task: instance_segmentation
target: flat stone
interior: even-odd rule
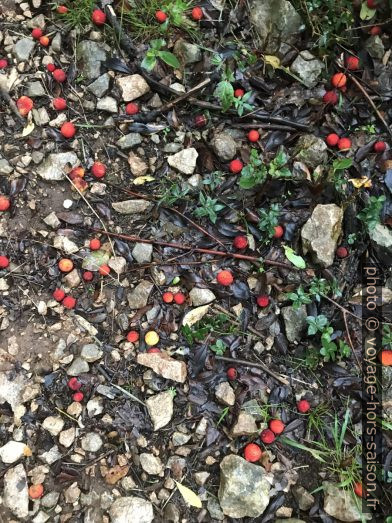
[[[31,451],[27,445],[21,442],[10,440],[5,445],[0,448],[0,459],[6,464],[11,464],[17,461],[23,457],[31,456]]]
[[[212,291],[208,289],[206,289],[194,287],[190,292],[189,295],[192,305],[197,307],[200,306],[205,305],[210,303],[216,299],[216,297]]]
[[[53,241],[53,245],[56,249],[64,251],[67,254],[73,254],[79,251],[79,247],[66,236],[60,235],[56,235]]]
[[[46,508],[50,508],[54,507],[57,503],[60,495],[61,494],[55,491],[51,491],[53,492],[49,492],[42,497],[41,499],[41,503],[42,507]]]
[[[371,57],[379,60],[383,60],[382,59],[385,53],[385,48],[382,39],[377,35],[373,36],[370,36],[366,41],[365,45],[365,49],[367,50]]]
[[[157,374],[163,377],[163,378],[182,383],[185,382],[187,375],[187,368],[185,362],[171,358],[166,352],[156,353],[146,353],[140,352],[137,356],[137,363],[150,368]]]
[[[121,137],[116,143],[116,144],[120,149],[125,150],[129,149],[138,145],[142,143],[142,138],[140,134],[132,132]]]
[[[130,292],[129,292],[127,297],[129,305],[132,309],[138,309],[146,306],[148,302],[149,296],[153,287],[153,283],[147,280],[141,280],[139,284]]]
[[[27,91],[26,95],[32,98],[37,97],[44,96],[47,94],[46,93],[41,82],[37,81],[33,82],[30,82],[27,86]]]
[[[94,417],[99,415],[103,412],[104,408],[104,405],[103,398],[99,397],[95,397],[87,402],[86,406],[89,417]]]
[[[141,453],[139,457],[140,459],[140,464],[143,469],[147,474],[152,475],[160,475],[163,471],[163,464],[159,458],[150,453]]]
[[[45,419],[42,424],[42,427],[49,432],[52,436],[56,436],[60,433],[64,426],[64,421],[61,417],[57,416],[50,416],[46,418]]]
[[[205,471],[200,471],[202,472],[198,472],[194,473],[195,481],[199,486],[203,486],[206,482],[210,476],[210,473]]]
[[[146,212],[152,208],[152,203],[145,200],[124,200],[126,201],[112,203],[113,209],[121,214],[136,214]]]
[[[303,134],[298,140],[295,149],[295,159],[304,163],[307,167],[314,168],[327,162],[328,158],[328,154],[327,152],[328,148],[324,140],[317,136],[310,134]]]
[[[104,44],[88,40],[86,40],[79,43],[76,50],[78,69],[86,80],[94,80],[100,76],[101,72],[101,65],[107,58],[107,52]]]
[[[80,163],[75,153],[71,152],[60,153],[50,154],[43,164],[37,168],[37,172],[40,177],[45,180],[52,181],[59,181],[64,179],[64,171],[67,166],[72,167],[70,168],[76,167]]]
[[[284,320],[285,326],[286,335],[289,342],[300,341],[305,330],[307,325],[307,313],[305,304],[301,306],[298,310],[294,309],[293,306],[282,307],[281,311]]]
[[[18,464],[18,465],[8,470],[4,475],[4,482],[3,501],[5,506],[10,509],[13,514],[17,517],[23,519],[27,517],[29,512],[29,503],[27,479],[25,470],[23,464]]]
[[[102,446],[103,442],[101,438],[98,434],[94,433],[87,433],[81,440],[81,445],[82,449],[88,452],[98,452]]]
[[[308,88],[314,87],[317,83],[325,68],[324,64],[310,53],[309,51],[305,50],[300,52],[290,67],[291,72],[297,75]]]
[[[392,230],[388,227],[379,223],[373,229],[369,231],[369,236],[376,251],[378,255],[382,260],[385,264],[389,265],[392,254]]]
[[[143,176],[147,173],[149,168],[147,164],[147,163],[134,153],[130,152],[128,157],[128,161],[132,175],[136,177]]]
[[[73,269],[72,271],[64,276],[64,281],[68,287],[73,288],[74,288],[78,287],[81,282],[81,279],[79,273],[77,269]]]
[[[150,88],[148,84],[142,76],[138,74],[126,76],[124,77],[116,78],[116,82],[121,91],[123,101],[127,102],[132,101],[149,92]]]
[[[72,427],[68,429],[61,432],[60,431],[59,437],[59,441],[60,445],[65,446],[63,447],[69,448],[74,442],[76,435],[76,431],[75,427]]]
[[[338,484],[326,481],[323,482],[324,502],[324,511],[330,516],[340,521],[349,522],[353,522],[362,521],[362,518],[366,520],[371,520],[371,514],[363,514],[360,509],[361,503],[358,501],[358,507],[352,492],[339,486]]]
[[[215,395],[217,399],[220,403],[225,405],[230,406],[234,405],[235,401],[235,396],[234,392],[232,388],[228,382],[222,382],[216,387],[215,391]]]
[[[270,485],[265,476],[266,473],[263,467],[248,462],[240,456],[234,455],[229,455],[224,457],[220,464],[221,473],[218,497],[222,511],[227,516],[234,518],[242,518],[246,517],[255,518],[259,517],[265,510],[269,503],[269,497]]]
[[[193,174],[196,166],[196,162],[198,154],[195,148],[190,148],[180,151],[173,155],[168,157],[168,164],[180,172],[184,174],[189,175]]]
[[[48,465],[51,465],[63,457],[62,452],[61,454],[57,445],[52,446],[48,451],[44,452],[39,456],[42,461]]]
[[[56,229],[60,227],[61,223],[56,214],[54,213],[56,212],[51,212],[50,214],[45,217],[43,221],[49,226],[54,229]]]
[[[111,113],[118,113],[117,100],[109,96],[105,96],[105,97],[99,99],[97,103],[97,110],[100,110]]]
[[[70,366],[67,370],[67,375],[72,376],[78,376],[89,371],[89,364],[83,359],[79,357],[76,357],[72,362]]]
[[[136,243],[132,251],[132,257],[139,263],[147,263],[151,261],[152,257],[153,249],[153,245],[151,244],[140,243]]]
[[[307,491],[304,487],[300,486],[295,486],[292,490],[293,495],[295,498],[301,511],[307,511],[311,508],[315,501],[315,500],[314,496]]]
[[[156,431],[165,426],[171,421],[173,414],[173,396],[170,391],[166,391],[150,397],[146,401],[147,408],[153,425],[153,430]]]
[[[13,48],[13,53],[17,59],[20,62],[28,60],[35,46],[35,42],[33,39],[29,38],[23,38],[16,43]]]
[[[186,65],[198,62],[202,59],[202,55],[200,47],[196,44],[190,43],[180,38],[176,42],[173,49],[174,54],[178,57],[179,61]]]
[[[120,256],[115,256],[111,258],[110,259],[108,263],[109,267],[117,274],[119,275],[123,273],[124,272],[126,268],[127,262],[125,258]]]
[[[53,38],[51,42],[51,44],[50,48],[53,53],[60,53],[62,50],[62,42],[61,33],[59,32],[57,32]]]
[[[252,435],[258,431],[258,429],[254,418],[249,414],[245,412],[240,412],[231,432],[233,437],[248,436]]]
[[[87,344],[82,347],[81,353],[81,357],[86,361],[90,363],[93,362],[100,360],[102,358],[103,352],[96,344]]]
[[[236,154],[237,150],[237,143],[231,135],[222,131],[221,133],[215,135],[211,143],[214,151],[218,158],[226,162],[232,160]]]
[[[12,173],[13,169],[11,165],[9,163],[5,158],[0,158],[0,174],[2,174],[4,175]]]
[[[94,82],[87,86],[87,90],[93,94],[98,98],[100,98],[106,94],[109,88],[110,82],[110,76],[107,72],[97,78]]]
[[[182,325],[187,326],[191,326],[196,323],[206,315],[208,311],[210,306],[208,305],[205,305],[194,308],[185,314],[182,321]]]
[[[153,506],[150,502],[138,497],[133,496],[131,497],[121,497],[115,500],[111,506],[109,512],[111,520],[111,523],[151,523],[154,518]]]

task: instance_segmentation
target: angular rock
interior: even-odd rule
[[[54,247],[59,250],[63,250],[66,254],[73,254],[79,251],[79,247],[67,237],[62,235],[58,235],[54,237],[53,245]]]
[[[54,213],[56,212],[51,212],[50,214],[45,217],[43,221],[49,226],[54,229],[56,229],[60,227],[61,223],[56,214]]]
[[[292,64],[291,63],[290,69],[293,73],[297,75],[308,88],[314,87],[317,83],[325,68],[324,64],[310,53],[309,51],[305,50],[300,52]]]
[[[89,371],[89,364],[83,359],[79,357],[78,357],[73,360],[73,361],[70,366],[67,370],[67,374],[70,376],[78,376]]]
[[[308,492],[305,488],[301,486],[297,486],[292,489],[293,496],[294,496],[296,500],[301,511],[307,511],[311,508],[315,501],[315,499],[313,495]]]
[[[325,267],[328,267],[333,264],[337,243],[342,231],[343,210],[335,204],[325,204],[327,205],[318,204],[315,208],[310,219],[306,222],[301,231],[302,242],[304,253],[311,252],[314,257],[316,262]]]
[[[367,520],[371,519],[371,515],[364,515],[360,509],[361,503],[355,499],[354,494],[350,491],[341,487],[335,483],[325,481],[323,482],[324,502],[324,511],[332,517],[340,521],[351,522],[361,521],[363,518]]]
[[[122,97],[123,101],[127,102],[132,101],[149,92],[150,88],[148,84],[142,76],[138,74],[127,76],[119,78],[116,78],[116,82],[122,93]]]
[[[69,448],[73,443],[75,439],[76,435],[76,431],[75,427],[72,427],[68,429],[63,431],[59,434],[59,443],[63,446],[67,448]]]
[[[38,167],[37,172],[40,177],[45,180],[52,181],[58,181],[64,179],[64,170],[66,166],[75,167],[80,163],[75,153],[71,152],[66,152],[64,153],[60,153],[50,154],[46,160],[44,161],[42,165]]]
[[[152,208],[152,204],[145,200],[124,200],[126,201],[112,203],[113,209],[121,214],[133,214],[142,213]]]
[[[163,377],[163,378],[182,383],[185,382],[187,375],[187,368],[185,362],[171,358],[168,354],[163,352],[159,353],[146,353],[140,352],[137,356],[137,363],[150,368],[157,374]]]
[[[59,31],[54,37],[51,42],[51,44],[50,48],[53,53],[60,53],[62,49],[62,43],[61,34]]]
[[[379,60],[383,60],[382,59],[385,53],[385,48],[382,39],[377,35],[368,38],[365,44],[365,48],[369,53],[371,57]]]
[[[20,61],[26,61],[29,59],[32,52],[35,46],[35,42],[33,39],[29,38],[23,38],[16,43],[13,48],[13,53],[19,62]]]
[[[373,229],[369,231],[369,235],[374,247],[381,258],[387,263],[389,262],[392,255],[392,230],[388,227],[381,224],[377,224]]]
[[[151,261],[152,257],[153,249],[153,245],[151,244],[140,243],[136,243],[135,246],[132,251],[132,257],[139,263],[147,263]]]
[[[150,502],[138,497],[133,496],[131,497],[121,497],[114,501],[110,508],[109,512],[111,520],[111,523],[128,523],[132,521],[132,523],[151,523],[154,518],[153,507]]]
[[[47,94],[46,93],[41,82],[37,81],[35,82],[30,82],[27,86],[27,96],[31,97],[32,98],[37,97],[44,96]]]
[[[3,501],[5,506],[8,507],[15,516],[22,519],[27,517],[30,509],[28,508],[29,502],[27,480],[26,473],[23,464],[18,464],[18,465],[8,470],[4,476],[4,482]]]
[[[231,431],[232,437],[248,436],[252,435],[258,431],[258,429],[254,418],[249,414],[245,412],[240,412],[238,418]]]
[[[202,59],[202,54],[200,48],[196,45],[192,43],[187,42],[181,38],[176,41],[173,49],[174,53],[183,64],[186,65],[198,62]]]
[[[216,297],[212,291],[208,289],[194,287],[190,292],[189,295],[192,305],[197,307],[200,306],[205,305],[210,303],[216,299]]]
[[[328,156],[327,150],[328,148],[324,140],[317,136],[310,134],[303,134],[299,139],[297,143],[296,148],[295,159],[304,162],[306,166],[314,169],[318,166],[327,162]]]
[[[114,270],[115,273],[119,275],[123,273],[126,267],[127,262],[126,259],[120,256],[115,256],[111,258],[110,259],[108,263],[109,267]]]
[[[105,96],[105,97],[99,99],[97,103],[97,110],[100,110],[111,113],[116,113],[118,112],[117,101],[113,98],[109,96]]]
[[[235,455],[229,455],[224,457],[220,464],[221,473],[218,497],[223,513],[227,516],[234,518],[242,518],[246,517],[257,518],[264,512],[269,503],[269,497],[270,485],[265,476],[265,471],[263,467],[248,462],[239,456]]]
[[[128,157],[128,161],[132,175],[136,177],[143,176],[147,173],[149,168],[146,162],[144,161],[138,156],[135,153],[131,152]]]
[[[106,47],[102,43],[86,40],[79,43],[76,51],[78,67],[86,80],[94,80],[100,76],[101,72],[101,65],[107,58],[107,54]]]
[[[64,281],[68,287],[73,288],[74,288],[78,287],[81,281],[78,270],[74,269],[64,277]]]
[[[89,363],[97,361],[102,358],[103,352],[96,344],[87,344],[82,347],[81,353],[81,357]]]
[[[202,305],[204,306],[196,307],[197,308],[191,310],[183,316],[182,325],[186,326],[191,326],[196,323],[207,314],[207,313],[209,309],[209,305]]]
[[[23,457],[31,456],[31,451],[28,446],[21,442],[14,441],[10,440],[5,445],[0,448],[0,458],[5,464],[9,464],[13,463],[17,461]]]
[[[231,135],[222,131],[221,133],[215,135],[212,141],[212,146],[216,155],[217,155],[219,159],[226,162],[232,160],[236,154],[237,150],[237,143]]]
[[[139,284],[129,293],[127,297],[129,305],[132,309],[138,309],[146,306],[148,302],[149,296],[154,285],[150,281],[146,280],[141,280]]]
[[[138,145],[142,142],[142,138],[140,134],[138,133],[129,133],[129,134],[122,136],[115,144],[123,150],[126,150]]]
[[[218,401],[223,404],[229,406],[230,406],[234,405],[235,401],[235,396],[234,392],[232,388],[228,382],[222,382],[216,387],[215,391],[215,395]]]
[[[64,426],[64,421],[61,417],[57,416],[50,416],[46,418],[45,418],[42,424],[42,427],[50,433],[51,435],[56,436],[60,433]]]
[[[159,458],[150,453],[141,453],[139,457],[140,459],[140,464],[143,469],[147,474],[152,475],[160,475],[163,470],[163,464]]]
[[[13,170],[13,168],[5,158],[0,158],[0,174],[5,174],[3,175],[10,174]]]
[[[168,164],[180,172],[187,175],[191,175],[194,171],[196,166],[196,162],[198,154],[195,148],[187,148],[173,155],[168,157]]]
[[[88,84],[87,90],[93,94],[98,98],[104,96],[107,92],[109,88],[110,80],[110,76],[107,72],[96,79],[96,80],[89,85]]]
[[[81,445],[82,449],[88,452],[96,452],[102,447],[103,443],[103,441],[99,435],[95,433],[88,433],[83,437],[81,441]]]
[[[165,426],[171,421],[173,414],[173,396],[170,391],[166,391],[148,398],[146,401],[147,408],[153,425],[153,430],[156,431]]]
[[[285,329],[287,338],[289,342],[300,341],[303,333],[307,325],[307,315],[306,306],[302,305],[299,309],[295,309],[291,306],[284,307],[283,306],[281,310],[285,325]]]

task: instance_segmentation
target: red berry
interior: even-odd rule
[[[270,299],[268,295],[261,295],[257,297],[257,303],[260,307],[264,308],[268,306],[270,302]]]
[[[228,270],[222,270],[216,275],[217,282],[223,286],[229,286],[233,283],[234,279],[232,273]]]
[[[284,431],[285,427],[284,423],[281,420],[275,419],[271,420],[270,419],[269,426],[270,430],[276,435],[278,435],[282,433]]]
[[[164,294],[163,292],[162,298],[165,303],[172,303],[174,299],[174,296],[172,292],[165,292]]]
[[[284,233],[284,228],[280,225],[274,227],[274,233],[273,237],[278,239],[282,237]]]
[[[137,341],[138,341],[139,337],[139,333],[137,331],[131,330],[133,331],[129,331],[127,335],[127,341],[133,343]]]
[[[74,265],[71,259],[66,258],[62,258],[58,263],[59,271],[67,273],[73,270]]]
[[[100,26],[104,25],[106,20],[106,15],[103,11],[99,9],[95,9],[92,14],[92,21],[95,25]]]
[[[341,246],[337,248],[336,253],[337,257],[340,258],[346,258],[348,255],[348,249],[346,247],[342,246]]]
[[[66,138],[70,138],[74,137],[76,133],[76,129],[74,124],[71,122],[66,122],[61,126],[60,130],[61,134]]]
[[[376,153],[383,153],[386,149],[386,143],[382,141],[378,141],[374,144],[373,148]]]
[[[326,140],[325,140],[328,146],[333,147],[337,146],[338,143],[340,138],[339,137],[337,134],[333,133],[330,133],[326,138]]]
[[[73,391],[77,391],[81,388],[82,384],[80,381],[78,381],[77,377],[73,377],[69,379],[68,383],[68,387]]]
[[[106,167],[103,163],[99,162],[94,162],[91,168],[91,172],[94,177],[97,178],[102,178],[105,176],[106,172]]]
[[[125,111],[127,115],[134,115],[138,113],[139,111],[139,107],[137,103],[131,102],[127,104],[125,108]]]
[[[347,78],[345,74],[340,72],[333,75],[331,81],[332,85],[337,88],[341,88],[345,86],[347,82]]]
[[[8,267],[9,265],[9,259],[5,256],[0,256],[0,269],[3,269]]]
[[[272,444],[275,439],[275,435],[270,429],[266,429],[261,432],[260,437],[261,441],[265,444]]]
[[[234,381],[236,379],[237,375],[237,370],[233,367],[229,367],[231,368],[227,369],[227,376],[230,381]]]
[[[248,134],[248,140],[251,142],[257,142],[259,140],[260,136],[259,132],[256,130],[250,130]]]
[[[241,88],[236,88],[234,92],[234,96],[237,98],[241,98],[243,95],[244,97],[245,91]]]
[[[34,104],[32,99],[26,96],[22,96],[17,100],[16,104],[19,112],[22,116],[26,116],[32,109],[34,105]]]
[[[93,250],[99,250],[101,246],[101,243],[99,239],[98,238],[94,238],[90,240],[89,245],[90,249]]]
[[[248,443],[244,449],[244,456],[245,460],[252,463],[255,462],[259,461],[262,456],[263,453],[261,449],[257,444],[253,443]]]
[[[56,288],[52,295],[54,299],[58,302],[60,302],[64,299],[65,295],[65,293],[63,289]]]
[[[179,305],[181,305],[185,302],[186,298],[184,294],[180,292],[176,293],[175,292],[173,299],[174,297],[174,302]]]
[[[162,24],[163,23],[167,20],[167,15],[163,11],[159,10],[155,12],[155,17],[158,22]]]
[[[323,98],[323,102],[327,104],[336,105],[338,102],[338,95],[333,91],[328,91],[324,94]]]
[[[5,59],[0,59],[0,70],[3,69],[5,69],[8,65],[8,61]]]
[[[373,36],[380,35],[382,31],[382,30],[380,26],[373,26],[370,31],[370,34]]]
[[[70,296],[67,296],[63,299],[62,304],[63,306],[68,309],[72,309],[75,308],[76,303],[76,299]]]
[[[77,392],[72,395],[72,397],[73,401],[77,402],[81,402],[83,400],[84,396],[85,395],[81,392]]]
[[[55,98],[52,103],[55,110],[56,110],[60,111],[66,109],[67,105],[67,103],[65,99],[61,98]]]
[[[10,207],[10,199],[7,197],[3,195],[0,195],[0,212],[3,211],[7,211]]]
[[[67,77],[65,71],[61,69],[57,68],[59,69],[55,69],[52,74],[53,78],[59,83],[61,83],[65,82]]]
[[[206,125],[208,120],[207,119],[205,115],[196,115],[194,121],[195,125],[197,128],[201,128],[205,126]]]
[[[367,6],[372,9],[376,9],[377,8],[377,4],[378,4],[377,0],[367,0]]]
[[[201,8],[202,7],[197,6],[192,9],[191,15],[194,21],[200,21],[203,17],[203,12]]]
[[[248,241],[247,237],[243,235],[239,235],[234,238],[233,245],[235,248],[240,250],[245,249],[248,245]]]
[[[159,348],[155,347],[151,347],[147,349],[147,353],[159,353],[162,351]]]
[[[42,29],[38,28],[34,28],[31,33],[31,36],[35,39],[39,40],[42,37],[43,33]]]
[[[49,46],[50,41],[48,37],[46,36],[41,36],[41,38],[39,40],[40,44],[45,47]]]
[[[354,492],[357,496],[362,498],[363,496],[363,484],[360,482],[356,482],[355,484],[354,482],[353,488]]]
[[[351,147],[352,143],[350,139],[348,138],[340,138],[337,145],[339,150],[344,151],[349,150]]]
[[[82,276],[84,281],[92,281],[94,277],[93,273],[90,271],[85,271]]]
[[[100,266],[98,271],[100,275],[104,276],[108,276],[110,274],[110,270],[111,271],[109,266],[105,264],[104,264]]]
[[[304,414],[308,412],[311,408],[311,406],[309,402],[307,400],[303,399],[297,402],[297,409],[300,413]]]
[[[241,160],[237,159],[233,160],[232,160],[229,165],[229,168],[232,173],[237,174],[243,169],[243,164]]]
[[[66,14],[68,12],[68,8],[66,6],[62,5],[61,5],[57,7],[57,13],[62,14]]]
[[[56,68],[55,64],[51,63],[47,64],[46,68],[49,72],[53,72]]]
[[[360,59],[355,56],[348,56],[346,59],[346,66],[348,70],[353,71],[357,70],[359,69]]]

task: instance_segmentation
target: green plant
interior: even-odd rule
[[[354,129],[355,132],[362,131],[363,131],[370,135],[374,135],[378,133],[374,124],[369,124],[367,125],[363,125],[358,127]]]
[[[200,206],[195,209],[194,214],[198,217],[208,217],[212,223],[216,223],[217,218],[217,214],[225,207],[223,204],[218,203],[218,199],[214,199],[209,196],[205,196],[202,192],[199,195],[199,202]]]
[[[363,210],[359,213],[357,217],[363,222],[368,231],[372,231],[380,222],[380,213],[383,207],[386,197],[382,195],[378,197],[374,196],[370,196],[369,200],[367,204]]]
[[[142,67],[150,72],[155,66],[158,58],[165,62],[167,64],[174,68],[180,68],[180,63],[177,58],[174,54],[168,51],[162,50],[166,43],[164,39],[160,38],[160,39],[151,40],[150,47],[147,51],[145,56],[141,64]]]
[[[225,418],[229,412],[229,407],[226,407],[222,409],[220,416],[217,422],[217,426],[219,426]]]
[[[352,233],[348,235],[347,242],[349,245],[353,245],[357,240],[357,235],[356,233]]]
[[[220,171],[216,171],[208,174],[203,178],[203,184],[209,186],[210,190],[213,191],[223,183],[224,177],[223,173]]]
[[[251,91],[247,92],[240,98],[236,98],[234,95],[234,89],[232,83],[236,80],[233,73],[227,65],[223,71],[222,69],[221,81],[218,83],[214,92],[214,96],[218,98],[222,107],[224,113],[234,106],[239,116],[243,115],[244,111],[249,111],[254,107],[248,103],[248,101],[252,95]],[[219,67],[223,69],[223,61],[218,55],[214,58]]]
[[[308,330],[308,335],[312,336],[321,333],[320,337],[321,347],[319,352],[326,362],[330,361],[334,361],[337,359],[349,357],[351,353],[351,348],[342,340],[338,340],[336,344],[332,339],[334,332],[333,327],[329,325],[328,319],[323,315],[319,315],[315,317],[313,316],[307,316]]]
[[[244,112],[248,112],[252,110],[254,106],[249,103],[248,102],[252,95],[252,91],[248,91],[250,92],[246,92],[241,98],[234,97],[233,101],[234,105],[234,106],[237,111],[238,116],[243,116]]]
[[[353,163],[352,159],[348,158],[338,158],[333,161],[332,165],[329,170],[328,175],[328,179],[334,184],[336,191],[341,191],[347,180],[345,176],[346,170],[350,168]]]
[[[61,20],[64,20],[66,25],[70,28],[83,29],[91,23],[91,19],[92,13],[96,4],[95,0],[73,0],[67,2],[67,6],[68,10],[65,14],[60,15]]]
[[[392,330],[389,325],[383,325],[382,335],[382,346],[389,350],[392,350]]]
[[[297,310],[303,305],[310,304],[314,298],[318,302],[320,302],[322,297],[324,297],[331,293],[334,296],[340,296],[341,294],[338,283],[335,279],[331,281],[327,281],[326,279],[314,277],[308,286],[307,290],[301,285],[293,292],[287,294],[285,297],[293,302],[293,308]]]
[[[227,345],[222,340],[218,339],[215,343],[215,344],[210,345],[210,349],[218,355],[222,356],[225,352],[227,348]]]
[[[292,301],[293,303],[293,307],[296,311],[297,310],[303,305],[310,304],[312,300],[311,299],[309,293],[307,293],[304,289],[302,285],[300,285],[295,291],[287,294],[286,297]]]
[[[237,327],[230,322],[228,316],[224,314],[219,314],[212,317],[205,317],[193,325],[191,326],[186,325],[182,327],[182,333],[190,346],[197,341],[204,341],[209,334],[214,335],[220,335],[222,336],[237,332]]]
[[[168,390],[168,391],[172,397],[172,398],[176,397],[177,393],[177,391],[175,387],[170,387]]]
[[[282,150],[280,150],[273,160],[269,163],[268,168],[268,174],[273,178],[289,178],[292,174],[289,168],[285,167],[288,161],[288,157],[286,153]]]
[[[307,330],[308,335],[314,335],[318,333],[319,332],[323,332],[325,328],[328,324],[328,320],[326,316],[324,315],[319,315],[315,317],[313,316],[308,316],[307,318],[308,328],[308,332]]]
[[[272,204],[269,209],[263,209],[259,210],[260,219],[258,223],[258,227],[260,231],[266,233],[268,239],[273,237],[275,231],[274,228],[278,225],[279,221],[280,211],[280,206],[277,204]]]
[[[189,191],[189,187],[182,188],[178,183],[173,183],[164,193],[160,200],[160,203],[170,206],[179,200],[183,199],[187,195]]]
[[[268,176],[276,179],[287,178],[291,177],[291,171],[286,166],[288,159],[286,153],[281,149],[272,161],[267,165],[264,164],[256,149],[254,147],[251,151],[248,164],[242,169],[240,178],[239,179],[239,186],[244,189],[250,189],[260,184],[264,183]]]

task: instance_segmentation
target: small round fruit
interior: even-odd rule
[[[144,339],[146,344],[151,347],[157,345],[159,341],[159,335],[154,331],[150,331],[145,334],[145,338]]]
[[[270,420],[269,425],[270,430],[276,435],[278,435],[282,433],[284,431],[285,427],[284,423],[281,420],[277,419],[272,419],[274,420]]]
[[[248,240],[246,236],[243,235],[239,235],[234,238],[233,245],[236,249],[242,250],[248,247]]]
[[[345,74],[340,72],[333,75],[331,81],[332,85],[337,88],[341,88],[345,86],[347,82],[347,78]]]
[[[149,353],[159,353],[162,351],[157,347],[151,347],[149,348],[148,348],[146,352]]]
[[[0,212],[2,212],[7,211],[10,207],[10,200],[7,196],[3,195],[0,195]]]
[[[52,75],[55,81],[56,81],[59,83],[63,83],[66,81],[67,77],[65,71],[59,68],[58,68],[53,71]]]
[[[253,443],[248,443],[244,449],[244,457],[246,461],[253,463],[259,461],[262,456],[263,453],[261,449],[257,444]]]
[[[125,111],[127,115],[134,115],[138,113],[139,113],[139,107],[137,103],[131,102],[127,104],[125,108]]]
[[[206,125],[208,121],[206,116],[202,114],[200,115],[196,115],[194,121],[194,123],[197,128],[201,128],[205,126]]]
[[[379,354],[378,356],[380,361],[383,366],[392,366],[392,350],[382,350]],[[1,268],[1,264],[0,266]]]
[[[186,301],[186,297],[183,293],[179,292],[177,293],[175,293],[173,299],[174,297],[174,302],[179,305],[181,305]]]
[[[164,302],[165,303],[172,303],[174,299],[174,297],[173,293],[168,291],[168,292],[163,293],[162,298]]]
[[[32,499],[39,499],[43,496],[44,492],[44,488],[42,484],[34,484],[36,485],[31,485],[28,490],[29,497]]]
[[[43,36],[43,32],[42,29],[38,28],[34,28],[31,33],[31,35],[34,39],[38,40]]]
[[[348,249],[346,247],[342,246],[341,246],[337,248],[336,253],[337,257],[342,259],[347,257],[348,255]]]
[[[132,330],[128,332],[127,337],[127,341],[133,343],[134,343],[139,340],[139,333],[137,332],[138,331]]]
[[[363,496],[363,484],[360,482],[356,482],[355,484],[354,482],[353,488],[354,492],[357,496],[362,498]]]
[[[110,274],[111,270],[109,266],[105,264],[104,264],[100,266],[98,271],[100,275],[104,276],[108,276]]]
[[[60,131],[61,133],[64,137],[69,139],[74,137],[76,133],[76,129],[74,124],[71,122],[66,122],[61,126]]]
[[[370,29],[370,33],[372,36],[376,36],[381,34],[382,30],[380,26],[374,26]]]
[[[383,153],[386,149],[386,143],[382,141],[378,141],[374,144],[373,148],[376,153]]]
[[[91,172],[94,177],[97,178],[102,178],[105,176],[106,172],[106,167],[103,163],[99,162],[94,162],[91,168]]]
[[[9,259],[5,256],[0,256],[0,269],[4,269],[8,267],[9,265]]]
[[[203,17],[203,12],[201,8],[202,7],[197,6],[192,9],[191,15],[194,21],[200,21]]]
[[[360,59],[355,56],[348,56],[346,59],[346,66],[348,70],[353,71],[357,70],[359,69]]]
[[[65,293],[63,289],[58,288],[56,289],[55,289],[52,295],[53,297],[57,302],[61,302],[64,298],[65,297]]]
[[[67,103],[65,99],[61,98],[55,98],[52,103],[55,110],[60,111],[65,110],[67,106]]]
[[[69,388],[73,391],[77,391],[81,388],[82,384],[77,378],[78,377],[73,377],[69,379],[67,384]]]
[[[84,396],[85,395],[81,392],[77,392],[72,395],[72,397],[73,401],[77,402],[81,402],[83,400]]]
[[[248,140],[251,142],[256,142],[259,140],[260,136],[259,132],[256,130],[250,130],[247,136],[248,136]]]
[[[161,24],[165,22],[167,20],[167,16],[166,13],[161,10],[157,10],[159,11],[156,11],[155,16],[156,20]]]
[[[339,137],[336,133],[330,133],[326,138],[326,140],[325,140],[328,146],[333,147],[337,146],[338,143],[340,138]]]
[[[74,180],[77,178],[83,178],[85,174],[85,170],[84,168],[79,166],[80,167],[77,167],[73,168],[69,174],[69,178],[72,180]]]
[[[336,105],[338,102],[338,95],[333,91],[328,91],[324,94],[323,98],[323,102],[327,104]]]
[[[63,306],[68,309],[74,309],[76,305],[76,299],[71,296],[67,296],[63,299],[62,304]]]
[[[40,44],[44,47],[48,47],[50,43],[50,42],[49,38],[46,36],[41,36],[41,38],[39,40]]]
[[[261,295],[257,297],[257,302],[258,306],[264,308],[268,307],[269,303],[270,303],[270,299],[268,295]]]
[[[346,151],[350,149],[352,144],[351,140],[348,138],[340,138],[337,145],[338,149],[342,151]]]
[[[88,282],[93,280],[94,276],[93,272],[89,271],[85,271],[82,276],[83,280]]]
[[[237,371],[234,367],[230,367],[227,371],[226,373],[228,378],[230,381],[234,381],[237,377]]]
[[[261,441],[265,444],[270,444],[274,442],[275,438],[275,434],[269,429],[266,429],[261,432],[260,437]]]
[[[52,74],[56,68],[55,64],[51,63],[48,63],[46,67],[47,71],[51,72]]]
[[[376,9],[377,7],[378,1],[376,0],[367,0],[367,6],[371,9]]]
[[[234,282],[234,278],[232,274],[229,270],[222,270],[217,274],[216,278],[218,283],[223,286],[229,286]]]
[[[241,160],[237,159],[235,159],[231,161],[229,165],[229,168],[232,173],[236,174],[240,173],[244,166]]]
[[[73,271],[72,270],[74,266],[73,261],[67,258],[63,258],[58,262],[58,266],[61,272],[62,272],[69,273],[67,272]]]
[[[241,88],[236,88],[234,92],[234,96],[237,98],[241,98],[243,95],[244,97],[245,91]]]
[[[100,26],[104,25],[106,21],[106,15],[103,11],[99,9],[95,9],[92,14],[92,21],[95,25]]]
[[[60,14],[66,14],[68,12],[68,8],[66,6],[62,5],[61,5],[57,7],[57,13]]]
[[[308,412],[311,408],[311,406],[309,402],[307,400],[303,399],[297,402],[297,409],[299,413],[304,414]]]
[[[89,245],[90,249],[93,250],[99,250],[101,246],[101,243],[99,239],[98,238],[94,238],[90,240]]]
[[[8,65],[8,61],[5,59],[0,59],[0,70],[5,69]]]
[[[26,116],[31,110],[33,108],[34,104],[32,99],[26,96],[22,96],[17,100],[16,104],[19,112],[22,116]]]
[[[284,228],[280,225],[274,227],[274,233],[273,237],[277,239],[281,238],[284,234]]]

